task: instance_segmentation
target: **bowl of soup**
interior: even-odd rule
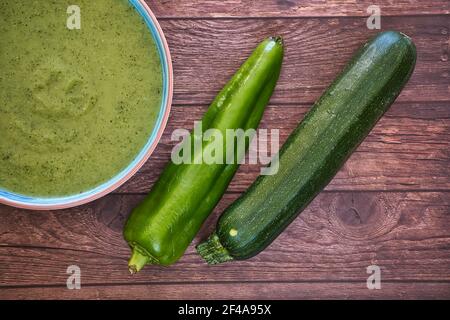
[[[0,4],[0,125],[0,203],[27,209],[44,210],[68,208],[90,202],[115,190],[133,176],[151,156],[163,133],[169,116],[173,90],[173,76],[169,49],[162,30],[151,10],[143,0],[98,0],[56,1],[2,0]]]

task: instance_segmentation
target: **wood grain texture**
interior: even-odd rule
[[[322,19],[230,19],[208,20],[175,20],[161,21],[171,49],[175,75],[175,84],[174,103],[199,105],[208,104],[259,42],[267,36],[282,35],[285,41],[285,55],[282,73],[272,100],[273,104],[312,104],[342,69],[352,56],[354,52],[376,32],[367,30],[365,18],[324,18]],[[449,28],[449,16],[433,16],[433,18],[425,17],[395,17],[383,19],[382,28],[401,31],[412,37],[417,47],[418,59],[415,71],[410,81],[399,97],[399,101],[449,101],[450,97]]]
[[[16,288],[0,289],[0,299],[10,299],[14,297],[21,299],[31,299],[36,296],[42,299],[53,299],[57,297],[61,299],[120,299],[131,300],[154,299],[186,299],[187,297],[191,300],[218,299],[251,299],[262,300],[271,299],[275,300],[292,299],[436,299],[450,296],[450,287],[448,283],[396,283],[386,282],[382,284],[381,290],[368,290],[364,282],[332,283],[323,282],[313,283],[272,283],[268,282],[254,283],[239,283],[165,284],[150,284],[119,286],[89,286],[83,287],[79,290],[68,290],[64,287],[22,288]],[[179,308],[172,308],[167,311],[168,317],[172,312],[175,316]],[[273,314],[279,314],[275,307],[270,309]]]
[[[207,17],[207,18],[228,17],[275,17],[279,16],[298,17],[348,16],[368,16],[367,9],[371,5],[376,4],[380,7],[382,16],[399,15],[449,14],[450,10],[450,3],[446,0],[429,0],[425,1],[409,0],[396,1],[384,0],[379,0],[375,2],[368,0],[234,0],[228,1],[206,0],[146,0],[150,7],[160,18]]]
[[[330,190],[450,190],[450,106],[446,103],[396,103],[385,115],[326,189]],[[207,107],[179,106],[173,108],[168,126],[161,141],[151,159],[129,182],[119,189],[116,193],[131,193],[148,192],[170,158],[171,151],[176,142],[171,140],[173,130],[179,128],[191,129],[195,121],[199,120]],[[260,129],[280,129],[280,146],[284,141],[301,120],[310,107],[303,105],[273,105],[267,108]],[[232,192],[242,192],[258,177],[260,165],[251,165],[247,162],[239,170],[228,190]]]
[[[387,192],[323,192],[267,250],[250,260],[213,266],[206,265],[191,246],[185,256],[176,264],[169,268],[149,266],[133,277],[128,274],[126,262],[129,255],[129,249],[122,237],[122,228],[126,217],[134,206],[142,199],[143,195],[110,195],[91,204],[68,210],[45,212],[33,212],[0,206],[0,292],[2,287],[64,285],[67,278],[66,269],[69,265],[79,265],[82,271],[82,283],[86,285],[109,284],[168,283],[237,282],[247,281],[300,282],[317,281],[332,282],[336,281],[363,282],[367,279],[366,267],[375,263],[382,268],[382,276],[385,281],[438,281],[450,283],[450,192],[401,193]],[[197,243],[211,232],[218,214],[236,198],[237,194],[226,194],[194,242]]]

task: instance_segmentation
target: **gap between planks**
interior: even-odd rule
[[[253,284],[359,284],[363,281],[350,279],[348,280],[295,280],[275,281],[271,280],[249,281],[244,280],[242,281],[175,281],[172,282],[168,281],[135,282],[121,283],[122,282],[114,283],[115,282],[107,283],[92,283],[82,284],[82,287],[126,287],[131,285],[136,286],[144,286],[159,285],[164,286],[187,285],[214,285]],[[409,279],[404,279],[400,280],[386,280],[382,283],[389,284],[410,284],[414,283],[433,284],[450,284],[450,281],[446,280],[431,280]],[[66,288],[66,285],[54,284],[50,284],[46,285],[42,284],[30,285],[0,285],[0,289],[5,290],[11,289],[42,288]]]
[[[174,21],[178,20],[183,21],[189,21],[202,20],[206,21],[217,20],[273,20],[280,19],[297,20],[320,19],[337,19],[341,18],[358,19],[366,17],[368,18],[369,14],[365,15],[342,15],[306,16],[287,16],[283,15],[263,16],[258,17],[258,16],[207,16],[157,16],[157,19],[161,21]],[[440,13],[434,13],[432,14],[404,14],[384,15],[384,17],[395,18],[417,18],[448,17],[450,14]]]
[[[366,190],[362,189],[354,190],[350,189],[346,190],[323,190],[319,193],[446,193],[450,192],[450,189],[441,189],[389,189],[385,190],[381,189],[368,189]],[[117,196],[145,196],[150,192],[125,192],[115,191],[110,193],[110,195]],[[225,194],[235,195],[244,193],[240,191],[226,191]]]

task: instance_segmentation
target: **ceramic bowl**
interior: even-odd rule
[[[156,18],[146,3],[142,0],[129,0],[130,4],[134,7],[144,20],[157,46],[158,51],[161,63],[163,78],[163,84],[162,99],[159,112],[155,126],[146,144],[134,160],[124,169],[110,180],[93,189],[77,195],[51,198],[43,198],[26,196],[5,191],[0,189],[0,203],[21,208],[37,210],[50,210],[67,208],[76,206],[87,203],[104,196],[118,188],[134,175],[150,157],[159,141],[166,126],[170,111],[173,92],[173,72],[170,53],[164,34]]]

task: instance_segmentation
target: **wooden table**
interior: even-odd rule
[[[0,206],[0,298],[87,298],[91,299],[250,298],[262,299],[313,298],[450,298],[450,76],[449,45],[450,21],[448,0],[429,0],[377,1],[382,11],[382,30],[393,29],[405,32],[414,39],[418,50],[418,63],[413,77],[397,101],[330,184],[298,219],[263,253],[248,261],[212,266],[205,265],[191,246],[180,262],[169,268],[152,266],[133,276],[128,273],[126,264],[129,251],[121,233],[124,222],[131,209],[144,197],[168,160],[172,146],[170,135],[175,128],[192,128],[193,121],[199,119],[215,95],[260,40],[270,35],[283,35],[286,46],[284,68],[275,94],[264,116],[261,128],[280,128],[282,142],[349,59],[356,48],[377,31],[366,29],[367,8],[373,1],[315,0],[296,1],[292,0],[162,0],[148,2],[160,21],[172,50],[175,78],[174,108],[164,136],[156,151],[140,172],[116,192],[90,204],[67,210],[47,212],[35,212]],[[198,244],[212,229],[218,214],[252,183],[258,173],[258,166],[242,165],[223,199],[194,242]],[[366,285],[367,269],[371,264],[381,267],[381,290],[369,290]],[[66,289],[67,269],[71,264],[81,267],[81,290]]]

